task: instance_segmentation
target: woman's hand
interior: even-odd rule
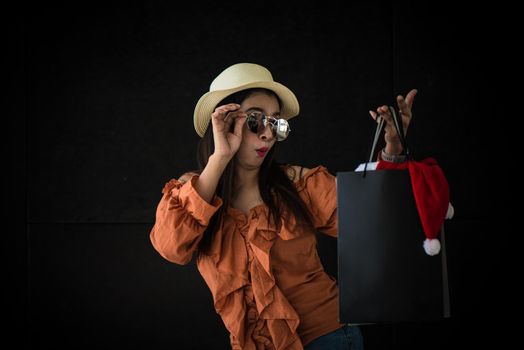
[[[388,106],[384,105],[385,106],[378,107],[376,112],[370,110],[369,112],[374,120],[378,122],[381,116],[386,121],[385,134],[385,140],[386,144],[385,149],[386,154],[397,155],[403,151],[399,136],[396,131],[392,116],[389,111]],[[405,99],[402,95],[397,96],[397,103],[401,114],[404,133],[405,135],[412,117],[412,109],[414,98],[418,91],[413,89],[406,95]]]
[[[241,105],[232,103],[232,104],[223,105],[216,108],[211,117],[213,132],[215,149],[213,154],[221,158],[231,160],[239,148],[242,138],[242,132],[244,123],[246,119],[246,114],[239,110],[240,106]],[[231,127],[234,122],[234,128]]]

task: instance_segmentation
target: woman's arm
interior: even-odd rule
[[[219,157],[215,155],[211,155],[208,162],[206,166],[200,175],[197,181],[195,186],[197,191],[203,199],[210,203],[212,198],[216,191],[219,180],[229,161],[229,160]]]
[[[227,163],[211,156],[207,165],[200,175],[193,173],[186,173],[178,180],[174,179],[168,182],[164,188],[162,197],[156,211],[156,220],[149,237],[154,247],[165,259],[178,264],[187,264],[191,259],[212,217],[222,204],[222,199],[215,195],[217,185],[220,177]]]

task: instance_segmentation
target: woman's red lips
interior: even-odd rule
[[[264,157],[266,154],[268,150],[267,146],[256,150],[258,156],[260,157]]]

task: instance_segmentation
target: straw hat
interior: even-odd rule
[[[259,65],[250,63],[239,63],[229,67],[220,73],[213,81],[210,86],[210,90],[201,97],[195,106],[194,115],[194,124],[197,134],[201,137],[203,137],[210,123],[211,115],[219,102],[228,96],[236,92],[252,88],[264,88],[273,91],[280,99],[282,104],[280,118],[289,119],[298,115],[299,111],[299,104],[297,99],[293,92],[282,84],[275,82],[269,70]]]

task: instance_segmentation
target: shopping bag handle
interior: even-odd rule
[[[403,148],[402,154],[408,156],[409,154],[409,150],[407,146],[406,137],[401,119],[401,114],[396,113],[393,107],[389,106],[388,107],[394,123],[395,128],[399,136],[401,144]],[[377,144],[383,129],[385,126],[385,122],[384,118],[380,118],[377,124],[371,150],[368,161],[371,162],[373,161],[373,157],[375,153],[376,147]]]
[[[407,146],[406,137],[403,126],[401,113],[397,114],[392,106],[388,106],[391,115],[394,123],[395,128],[399,137],[403,150],[401,154],[406,156],[406,158],[409,158],[409,150]],[[368,161],[364,166],[363,177],[365,177],[367,168],[367,164],[373,161],[373,159],[378,141],[385,125],[385,119],[380,117],[379,121],[378,121]]]
[[[403,148],[403,149],[401,154],[406,155],[404,156],[409,157],[409,149],[407,145],[406,136],[403,125],[402,120],[402,113],[400,112],[397,114],[392,106],[388,106],[389,110],[393,117],[394,124],[398,135],[399,135],[400,141]]]

